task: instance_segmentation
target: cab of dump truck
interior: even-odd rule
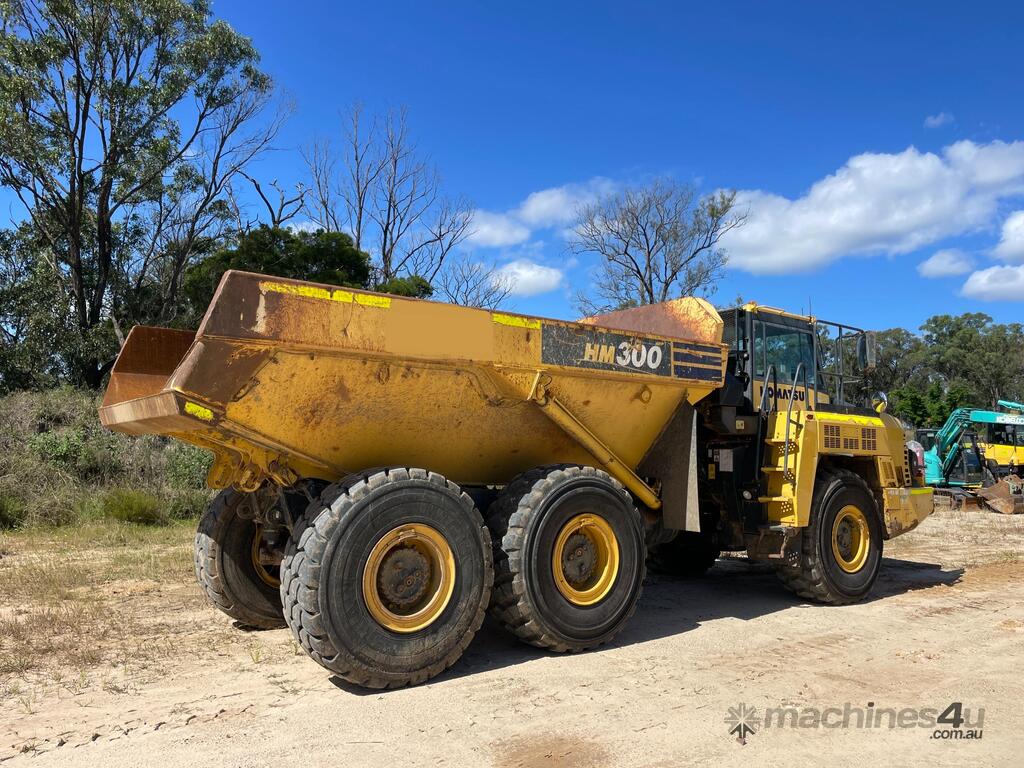
[[[784,403],[792,398],[794,409],[804,409],[807,403],[842,406],[848,408],[871,407],[863,401],[862,385],[865,371],[874,366],[874,335],[858,328],[749,302],[741,306],[720,311],[723,322],[723,342],[729,346],[729,369],[743,382],[745,398],[755,406]]]
[[[752,559],[794,563],[808,542],[802,532],[812,529],[826,486],[833,482],[853,488],[861,497],[860,531],[877,528],[879,542],[917,525],[932,510],[930,490],[924,487],[923,467],[907,446],[903,424],[885,412],[886,397],[868,393],[866,375],[874,365],[874,338],[870,331],[751,303],[719,312],[723,320],[723,341],[729,349],[725,384],[700,404],[701,430],[699,434],[702,531],[714,531],[722,549],[745,549]]]

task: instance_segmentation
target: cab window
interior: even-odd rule
[[[994,445],[1000,445],[1019,446],[1024,445],[1024,431],[1015,425],[998,425],[994,424],[989,426],[988,434],[989,442]]]
[[[779,386],[793,381],[798,366],[802,361],[808,386],[813,386],[815,382],[815,367],[812,341],[810,331],[800,330],[776,325],[758,320],[754,324],[754,346],[755,374],[763,376],[768,366],[774,365]]]

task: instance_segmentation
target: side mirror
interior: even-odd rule
[[[881,413],[886,411],[888,404],[888,400],[887,395],[883,392],[876,392],[872,398],[872,408],[877,412]]]
[[[857,352],[858,362],[861,369],[867,372],[872,371],[876,368],[877,360],[877,341],[875,332],[864,332],[858,342]]]

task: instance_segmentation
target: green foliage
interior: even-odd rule
[[[189,491],[194,490],[205,490],[207,486],[205,481],[213,462],[212,454],[199,448],[172,440],[168,442],[164,449],[166,468],[164,475],[171,486]]]
[[[101,504],[102,513],[105,518],[142,525],[159,525],[166,524],[169,520],[169,516],[162,500],[145,491],[126,488],[116,488],[110,490],[103,496]]]
[[[27,511],[22,501],[14,495],[0,489],[0,530],[17,528],[23,524],[27,516]]]
[[[427,299],[433,295],[434,290],[430,283],[423,277],[418,275],[413,275],[406,277],[396,277],[375,286],[374,289],[381,292],[406,297]]]
[[[234,247],[222,249],[188,269],[183,291],[193,317],[199,318],[205,311],[224,272],[233,269],[343,286],[366,287],[370,277],[370,259],[368,254],[355,248],[349,235],[338,232],[298,232],[262,225],[242,236]]]
[[[16,274],[13,287],[0,276],[0,314],[16,314],[15,324],[0,316],[5,343],[0,346],[0,389],[46,385],[44,373],[97,389],[118,348],[112,315],[126,328],[143,320],[175,318],[183,268],[208,245],[209,233],[220,231],[230,216],[224,192],[228,178],[265,146],[275,128],[253,131],[248,125],[258,116],[271,88],[269,78],[257,69],[258,55],[251,42],[212,17],[208,0],[69,2],[5,1],[0,42],[0,183],[22,202],[32,229],[30,258]],[[33,339],[49,339],[50,344],[34,345]]]
[[[204,482],[211,458],[207,452],[173,440],[150,436],[139,438],[106,431],[99,426],[96,411],[98,400],[92,393],[65,387],[39,393],[23,392],[0,397],[0,527],[23,526],[62,526],[95,519],[111,519],[149,524],[176,519],[195,519],[212,497]]]
[[[968,392],[973,403],[986,406],[995,406],[998,399],[1014,399],[1010,396],[1021,391],[1024,361],[1023,348],[1024,326],[1018,323],[1002,324],[993,323],[992,318],[982,313],[968,313],[958,316],[940,315],[929,318],[922,327],[923,339],[928,351],[927,360],[929,367],[950,385],[961,384]]]
[[[1018,323],[996,324],[984,313],[967,313],[959,316],[939,315],[929,318],[921,328],[921,335],[915,335],[904,329],[892,329],[878,333],[878,367],[869,377],[869,387],[890,393],[890,411],[918,427],[942,425],[953,409],[963,406],[995,407],[998,399],[1011,399],[1024,391],[1024,326]]]
[[[32,236],[30,226],[22,225],[16,230],[0,230],[0,393],[19,389],[52,387],[58,382],[71,363],[70,351],[79,347],[78,338],[70,320],[70,313],[55,298],[53,270],[39,254],[40,245]]]
[[[65,470],[81,481],[89,481],[97,478],[114,476],[120,471],[117,440],[110,435],[79,428],[69,428],[55,431],[42,432],[29,439],[28,446],[40,460],[54,467]]]
[[[923,390],[910,386],[898,387],[890,391],[890,412],[911,424],[920,427],[941,426],[954,409],[970,404],[971,398],[969,390],[961,385],[954,385],[946,391],[940,381],[933,381]]]
[[[169,519],[174,520],[197,520],[211,501],[211,493],[204,485],[202,490],[198,489],[187,488],[174,490],[166,499],[166,512]]]

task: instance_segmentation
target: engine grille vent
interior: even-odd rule
[[[841,435],[841,429],[839,425],[832,425],[826,424],[824,427],[824,447],[827,449],[839,449],[841,446],[840,433]]]
[[[877,451],[877,430],[874,428],[862,428],[861,433],[862,445],[862,449],[866,451]]]

